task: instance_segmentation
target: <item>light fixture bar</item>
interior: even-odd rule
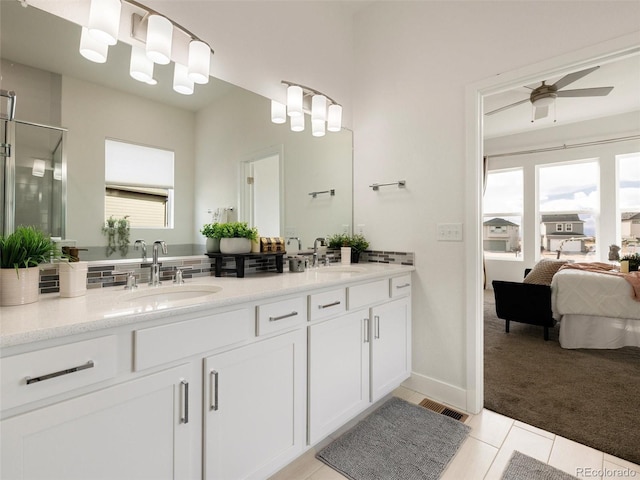
[[[302,88],[304,97],[305,96],[318,95],[322,95],[326,97],[330,105],[331,104],[339,104],[337,102],[327,95],[322,92],[306,86],[291,82],[282,79],[281,83],[287,86],[297,86]]]

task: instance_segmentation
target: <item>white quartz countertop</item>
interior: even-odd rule
[[[274,296],[308,292],[315,289],[358,283],[410,272],[416,269],[412,266],[372,263],[359,263],[357,268],[365,271],[349,272],[332,271],[332,267],[322,267],[298,273],[269,273],[249,275],[243,278],[229,277],[201,277],[185,280],[183,287],[187,289],[195,285],[213,285],[221,287],[220,291],[192,299],[152,303],[126,301],[128,292],[121,287],[112,287],[88,290],[86,295],[72,298],[62,298],[58,293],[42,294],[37,302],[25,305],[0,308],[0,348],[8,347],[158,319],[215,308],[270,299]],[[135,292],[154,288],[142,284]],[[163,287],[170,286],[172,282],[164,282]]]

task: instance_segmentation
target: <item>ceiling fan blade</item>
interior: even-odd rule
[[[534,116],[534,120],[539,120],[539,119],[547,117],[549,112],[549,108],[548,106],[544,106],[542,107],[536,107],[535,110]]]
[[[523,100],[513,103],[485,113],[485,115],[491,115],[508,109],[516,106],[530,101],[528,98]]]
[[[557,94],[558,97],[579,97],[602,96],[606,96],[612,91],[614,87],[597,87],[593,88],[578,89],[570,90],[566,90],[558,91]]]
[[[568,74],[557,81],[553,86],[558,90],[574,82],[587,75],[600,68],[599,66],[595,66],[588,69],[583,70],[575,72]]]

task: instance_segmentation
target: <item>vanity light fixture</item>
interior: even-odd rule
[[[98,63],[107,62],[108,47],[117,43],[121,24],[130,26],[129,38],[122,40],[132,46],[129,74],[136,80],[152,85],[158,84],[153,77],[154,64],[167,65],[173,61],[177,64],[174,73],[174,90],[183,94],[193,94],[194,83],[205,84],[209,81],[211,56],[214,52],[208,44],[177,23],[154,10],[134,0],[91,0],[88,26],[83,28],[81,39],[80,52],[85,58]]]
[[[271,122],[278,124],[286,122],[286,116],[290,116],[291,130],[295,132],[302,132],[305,127],[304,113],[311,115],[312,135],[318,137],[324,136],[327,130],[331,132],[339,132],[342,127],[342,106],[338,104],[332,99],[321,92],[306,86],[296,84],[283,80],[282,84],[287,85],[287,105],[283,104],[274,100],[271,103]]]

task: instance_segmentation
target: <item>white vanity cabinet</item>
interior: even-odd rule
[[[195,405],[187,403],[190,368],[179,366],[41,408],[3,420],[0,424],[2,435],[1,478],[8,480],[18,479],[67,480],[145,478],[162,479],[181,479],[192,478],[190,440],[193,424],[189,420],[189,407]]]
[[[290,332],[204,359],[205,385],[204,428],[204,479],[231,479],[264,478],[297,456],[305,447],[306,399],[306,337],[304,328]]]

